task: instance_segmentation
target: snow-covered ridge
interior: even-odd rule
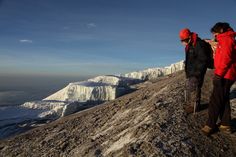
[[[163,68],[151,68],[146,70],[128,73],[126,74],[122,74],[118,76],[113,75],[99,76],[89,79],[85,81],[69,83],[67,86],[53,94],[40,101],[27,102],[20,106],[27,108],[44,110],[45,111],[38,115],[39,118],[43,118],[54,117],[56,118],[71,114],[89,106],[93,106],[106,101],[113,100],[120,96],[130,92],[132,90],[130,86],[147,80],[148,80],[157,78],[161,76],[168,75],[181,70],[185,67],[183,61],[179,62]]]
[[[138,71],[129,73],[122,75],[121,76],[143,80],[148,80],[155,79],[159,77],[171,74],[184,69],[184,61],[181,61],[176,63],[169,65],[171,66],[167,66],[163,68],[150,68],[142,71]]]

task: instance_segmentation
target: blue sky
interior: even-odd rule
[[[220,21],[229,22],[232,27],[236,29],[236,0],[228,0],[224,1],[216,0],[197,0],[199,1],[182,0],[77,0],[0,0],[0,75],[37,75],[81,76],[123,73],[153,67],[165,66],[183,59],[184,57],[184,48],[180,43],[178,37],[178,33],[180,29],[187,27],[198,33],[200,37],[207,38],[211,37],[209,30],[215,23]]]

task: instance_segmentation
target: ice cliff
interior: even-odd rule
[[[43,101],[37,101],[27,102],[20,106],[27,108],[43,110],[43,112],[37,116],[40,118],[56,118],[65,116],[71,114],[75,112],[98,104],[105,101],[113,100],[118,97],[127,93],[132,90],[129,86],[140,82],[140,80],[127,78],[119,76],[114,76],[110,75],[108,76],[100,76],[90,79],[86,81],[78,82],[71,83],[64,88],[42,100]]]
[[[74,101],[85,102],[89,100],[96,101],[107,101],[112,100],[119,96],[124,94],[129,88],[130,85],[140,82],[139,80],[135,79],[126,78],[117,76],[99,76],[94,78],[86,81],[71,83],[67,86],[61,90],[44,99],[44,100],[48,100],[69,101]]]

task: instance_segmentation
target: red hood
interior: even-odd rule
[[[233,29],[229,29],[227,32],[219,34],[218,36],[217,34],[217,40],[219,40],[225,37],[230,37],[235,38],[236,36],[236,31],[235,33]]]

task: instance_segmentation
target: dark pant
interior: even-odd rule
[[[186,94],[187,98],[186,99],[188,107],[189,106],[194,106],[196,104],[197,108],[199,106],[201,98],[201,90],[203,83],[204,79],[204,75],[203,77],[191,77],[187,79],[187,85],[186,83],[187,87],[186,85],[187,93]]]
[[[230,80],[221,78],[220,80],[219,78],[213,80],[213,91],[211,96],[210,99],[208,111],[208,118],[207,125],[212,128],[214,128],[216,127],[216,123],[219,117],[220,121],[221,119],[221,124],[229,126],[230,124],[231,116],[230,99],[229,97],[230,93],[230,89],[234,82]]]

